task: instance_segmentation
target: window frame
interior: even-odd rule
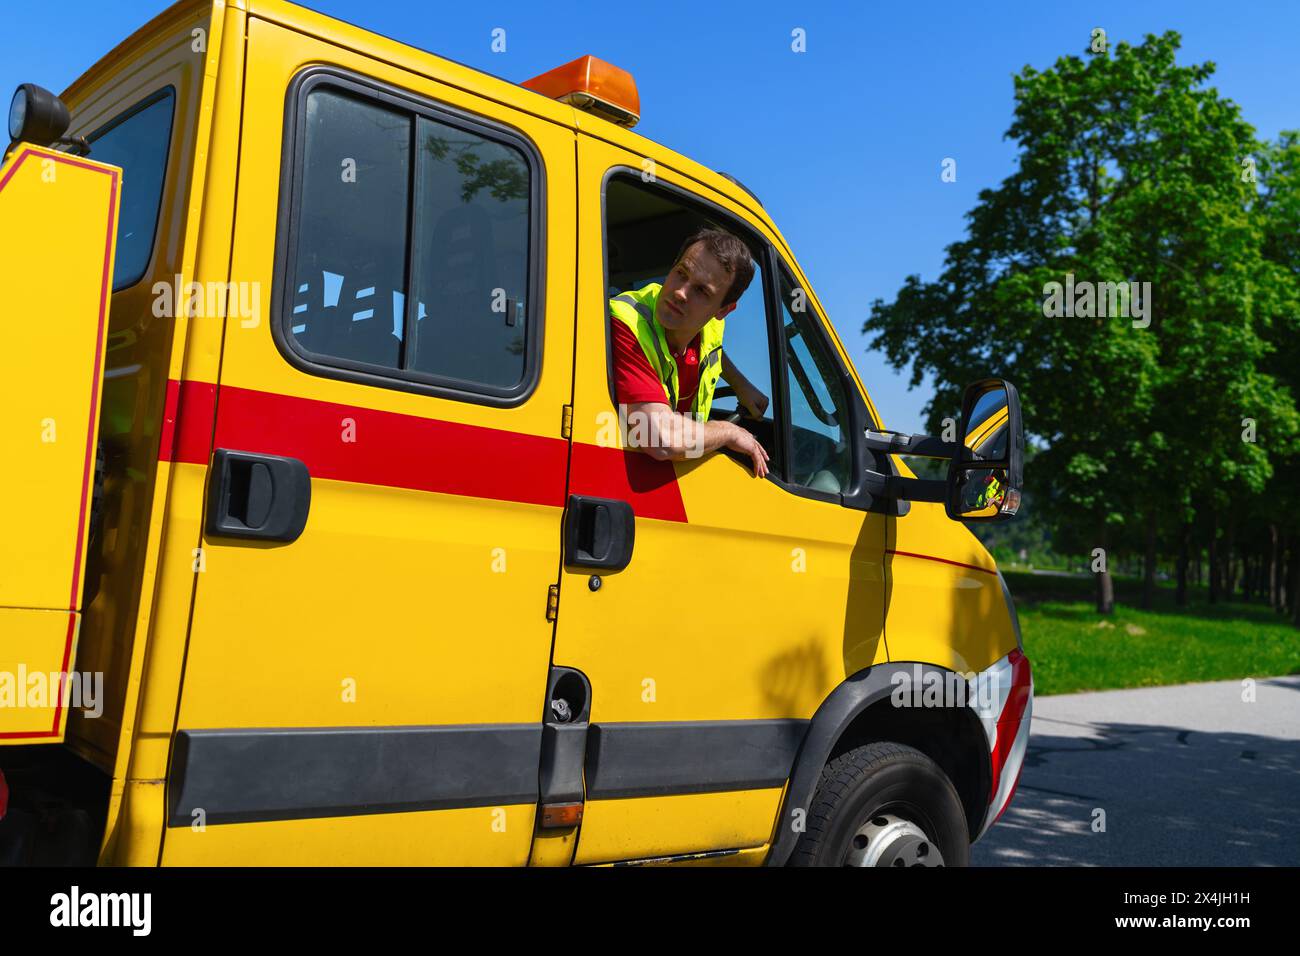
[[[176,128],[177,91],[174,85],[169,83],[144,97],[111,118],[85,137],[90,149],[88,156],[94,160],[94,142],[164,98],[170,98],[171,108],[168,124],[162,176],[148,254],[139,274],[129,281],[120,285],[113,283],[109,294],[114,294],[134,287],[151,275],[157,248],[164,202],[172,171],[173,138]]]
[[[546,218],[547,173],[541,152],[523,130],[496,119],[479,115],[350,70],[319,65],[306,68],[294,76],[287,89],[277,219],[270,324],[275,345],[291,366],[315,376],[495,407],[514,407],[525,403],[540,383],[545,332]],[[323,86],[380,107],[405,112],[411,119],[411,156],[407,182],[406,275],[403,354],[416,333],[418,265],[423,242],[429,239],[418,230],[420,202],[419,132],[422,120],[440,123],[520,151],[529,167],[527,301],[523,321],[525,335],[524,372],[518,384],[507,387],[428,373],[409,368],[389,367],[311,351],[303,347],[292,333],[296,278],[290,274],[297,261],[306,141],[305,132],[307,96]]]
[[[629,180],[637,188],[665,193],[671,200],[694,210],[726,228],[755,248],[766,250],[770,244],[756,228],[720,205],[685,188],[658,179],[648,184],[642,178],[644,170],[624,164],[609,166],[602,177],[600,195],[602,275],[602,296],[610,286],[608,217],[607,200],[609,183],[616,178]],[[764,277],[763,285],[764,315],[767,329],[769,361],[774,393],[771,399],[776,400],[779,385],[776,378],[778,367],[772,350],[773,336],[772,301],[768,291],[766,254],[754,258]],[[618,405],[614,382],[613,339],[607,310],[604,318],[607,392],[616,410]],[[784,436],[785,425],[773,415],[774,433],[784,456],[784,449],[788,442]],[[769,469],[768,476],[785,488],[784,474],[778,476],[775,469]],[[782,473],[789,466],[783,456],[780,462]],[[740,460],[736,453],[724,450],[728,454]]]
[[[789,393],[789,370],[785,347],[780,290],[780,272],[788,275],[794,287],[803,289],[808,306],[807,315],[814,334],[839,378],[848,406],[844,411],[850,449],[850,485],[839,494],[815,490],[787,479],[785,487],[793,493],[818,500],[838,503],[845,507],[876,512],[895,513],[890,499],[873,498],[865,489],[865,474],[868,469],[894,473],[893,462],[885,456],[887,464],[880,461],[862,439],[866,429],[879,430],[880,424],[876,422],[853,377],[845,365],[827,330],[828,324],[799,273],[772,244],[768,243],[766,248],[771,286],[769,299],[773,313],[773,341],[779,341],[780,394],[784,404],[784,455],[790,463],[793,459],[793,426]]]
[[[762,233],[742,217],[693,191],[659,179],[652,183],[643,182],[641,169],[619,163],[606,169],[601,182],[601,219],[602,291],[610,285],[607,196],[609,182],[616,177],[629,179],[636,187],[666,193],[670,198],[707,216],[762,251],[755,258],[763,279],[763,294],[773,392],[771,399],[780,415],[773,414],[774,431],[779,447],[779,468],[770,468],[767,477],[783,490],[801,497],[863,510],[881,511],[886,499],[873,500],[864,490],[866,469],[881,467],[858,437],[869,427],[878,428],[856,384],[826,332],[825,322],[810,294],[807,298],[813,327],[838,374],[849,406],[845,411],[854,477],[849,488],[838,494],[812,489],[792,481],[792,426],[786,355],[784,350],[778,270],[784,270],[796,285],[804,288],[798,274]],[[616,408],[618,404],[614,389],[612,334],[606,317],[606,372],[608,397]],[[739,455],[723,450],[739,461]]]

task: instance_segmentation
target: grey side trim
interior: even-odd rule
[[[738,855],[741,851],[737,848],[731,849],[697,852],[650,858],[641,858],[611,863],[612,867],[621,867],[684,863],[693,861],[726,857]]]
[[[586,764],[587,800],[640,796],[654,796],[753,789],[784,786],[809,721],[791,719],[660,723],[621,723],[592,725],[589,734]]]
[[[900,661],[875,666],[849,677],[830,694],[814,715],[797,757],[777,823],[776,837],[765,865],[772,866],[785,865],[801,835],[791,825],[793,810],[800,809],[806,812],[811,806],[822,771],[836,743],[855,718],[870,706],[889,696],[895,689],[894,675],[900,673],[913,677],[917,668],[921,669],[922,677],[932,671],[942,675],[950,672],[934,665]]]
[[[523,724],[366,728],[183,730],[176,734],[169,777],[169,827],[190,826],[194,811],[202,808],[207,825],[533,803],[537,801],[541,724]]]

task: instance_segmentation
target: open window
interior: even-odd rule
[[[710,420],[729,419],[754,434],[770,455],[769,477],[787,491],[809,498],[874,510],[885,503],[866,492],[864,475],[868,469],[890,469],[887,456],[870,451],[860,439],[865,429],[878,427],[829,338],[808,294],[777,251],[748,226],[716,206],[671,185],[644,183],[634,171],[611,174],[605,189],[606,281],[608,297],[663,281],[683,240],[706,223],[732,232],[748,244],[755,263],[755,278],[725,321],[723,350],[730,362],[770,399],[761,420],[742,415],[733,390],[720,380],[709,415]],[[615,402],[611,351],[610,362],[610,394]]]
[[[683,241],[702,226],[711,225],[731,232],[748,245],[755,264],[755,277],[725,320],[723,351],[730,363],[770,400],[761,420],[743,415],[733,389],[723,379],[717,384],[708,420],[730,420],[753,433],[768,452],[772,468],[780,468],[781,449],[774,397],[775,365],[770,347],[769,314],[764,294],[767,287],[765,246],[742,223],[674,188],[641,182],[639,176],[618,174],[608,180],[605,195],[607,298],[665,280]],[[612,361],[610,357],[610,394],[614,401]]]

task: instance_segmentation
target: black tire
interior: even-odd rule
[[[891,742],[876,742],[848,751],[829,763],[823,770],[816,793],[806,818],[806,827],[788,863],[793,866],[844,866],[858,828],[886,814],[915,823],[938,849],[945,866],[965,866],[969,864],[970,840],[966,818],[959,798],[949,778],[933,760],[914,748]],[[930,848],[923,844],[911,848],[924,858]],[[888,854],[885,858],[894,865],[908,865]]]

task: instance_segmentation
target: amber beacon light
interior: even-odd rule
[[[639,97],[634,79],[630,73],[593,55],[585,55],[554,69],[523,82],[522,86],[628,128],[635,126],[639,119]]]

